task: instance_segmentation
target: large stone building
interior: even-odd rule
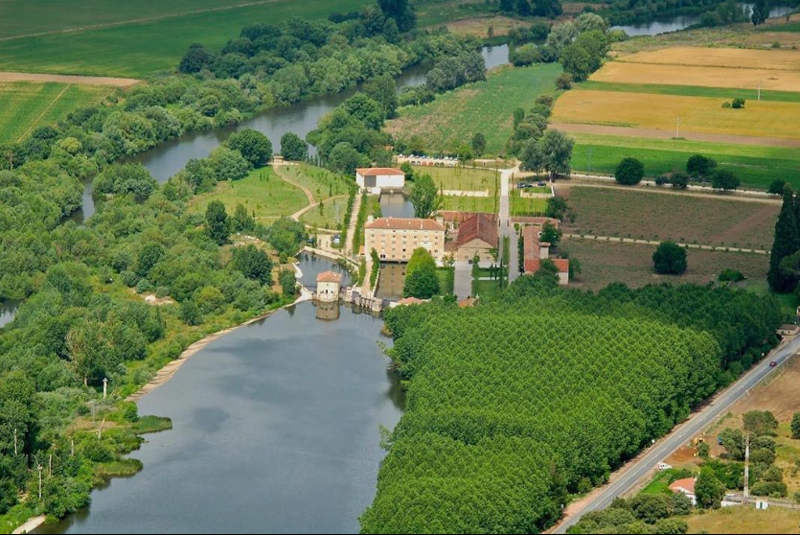
[[[438,262],[442,260],[445,254],[445,227],[434,220],[426,219],[386,218],[374,219],[370,217],[365,227],[365,254],[371,254],[372,248],[376,250],[380,259],[389,262],[408,262],[415,249],[422,247],[429,251],[432,256]]]
[[[379,193],[382,191],[394,191],[403,189],[405,185],[405,173],[401,170],[394,168],[358,168],[356,171],[356,181],[359,188],[368,190],[373,193]]]
[[[541,228],[536,226],[529,225],[523,228],[524,254],[524,270],[526,274],[533,274],[539,271],[543,260],[551,260],[556,267],[558,272],[559,284],[566,285],[569,283],[569,259],[550,258],[550,250],[551,244],[540,241],[540,236]]]
[[[455,241],[449,249],[456,261],[472,261],[476,256],[480,258],[480,263],[487,263],[494,262],[499,243],[498,225],[496,215],[479,213],[473,215],[459,224],[457,228],[457,235]]]

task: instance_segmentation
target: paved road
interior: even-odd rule
[[[788,359],[800,349],[800,336],[775,351],[760,364],[732,386],[717,396],[713,402],[697,413],[654,446],[641,457],[612,478],[610,483],[605,487],[579,511],[575,512],[553,531],[553,533],[565,533],[572,526],[578,522],[583,514],[603,509],[609,506],[615,498],[622,496],[633,488],[665,459],[695,436],[699,434],[730,409],[732,405],[782,365]],[[777,362],[779,366],[775,369],[769,366],[771,361]]]
[[[509,277],[508,282],[511,283],[519,277],[518,244],[518,239],[517,234],[511,221],[510,210],[510,181],[515,169],[507,169],[502,171],[501,176],[501,190],[499,206],[499,221],[500,227],[499,231],[501,239],[507,236],[510,240],[510,254]]]
[[[465,298],[472,296],[472,265],[468,262],[459,261],[455,263],[454,293],[458,300],[467,299]]]

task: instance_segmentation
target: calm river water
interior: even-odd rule
[[[174,430],[146,437],[149,442],[132,455],[144,462],[144,471],[129,479],[113,479],[108,487],[94,492],[92,507],[53,526],[44,526],[37,533],[219,533],[242,532],[283,533],[357,533],[358,518],[374,497],[377,471],[385,452],[379,447],[379,426],[395,427],[405,403],[396,375],[388,371],[388,362],[377,342],[391,342],[381,336],[382,321],[342,306],[338,321],[318,319],[315,304],[303,303],[218,339],[192,358],[171,381],[140,400],[140,414],[156,414],[171,417]],[[322,270],[335,269],[329,261],[303,256],[300,265],[308,286]]]
[[[287,132],[293,132],[303,138],[317,126],[319,119],[358,91],[358,87],[354,87],[335,95],[313,97],[286,107],[274,108],[232,127],[195,132],[169,141],[141,154],[132,157],[130,161],[142,163],[159,182],[163,182],[185,167],[186,163],[193,158],[203,158],[220,145],[235,131],[242,128],[255,128],[269,137],[276,153],[280,151],[280,138]],[[418,65],[405,71],[396,78],[398,88],[424,84],[430,65]],[[481,52],[489,69],[508,63],[508,45],[483,47]],[[87,183],[84,192],[82,209],[72,218],[79,222],[95,213],[95,200],[92,195],[91,184]]]
[[[701,15],[689,15],[687,16],[680,16],[653,21],[645,23],[617,26],[613,28],[617,29],[622,29],[630,36],[657,35],[682,30],[700,21]],[[792,12],[797,8],[785,6],[775,6],[770,9],[769,18],[780,17]],[[743,9],[747,7],[748,11],[755,5],[751,3],[740,3]]]
[[[20,304],[20,301],[0,301],[0,328],[7,324],[11,322],[14,318],[16,311]]]

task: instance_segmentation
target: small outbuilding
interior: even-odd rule
[[[395,191],[402,190],[405,185],[405,174],[402,170],[394,168],[358,168],[356,171],[356,181],[359,188],[368,190],[373,193],[379,193],[382,191]]]
[[[321,272],[317,277],[317,286],[316,299],[321,302],[335,302],[339,300],[342,277],[343,276],[339,273],[331,271]]]
[[[697,506],[697,500],[695,492],[695,488],[696,480],[693,478],[687,478],[674,481],[669,487],[672,492],[677,494],[679,493],[683,494],[689,498],[693,505]]]

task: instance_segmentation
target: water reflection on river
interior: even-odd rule
[[[630,36],[652,36],[682,30],[700,22],[702,15],[681,15],[675,17],[659,19],[644,23],[617,26],[613,29],[622,29]],[[770,8],[769,18],[780,17],[793,12],[796,8],[785,6],[775,6]],[[739,3],[740,7],[749,14],[754,4],[750,3]]]
[[[0,301],[0,327],[2,327],[9,323],[14,319],[17,310],[20,304],[20,301]]]
[[[92,507],[55,525],[41,528],[38,533],[184,533],[188,532],[357,533],[358,517],[373,499],[379,464],[385,453],[379,446],[379,426],[394,427],[401,415],[405,400],[397,378],[390,370],[377,342],[381,337],[382,320],[343,306],[338,321],[319,321],[313,303],[304,303],[216,340],[191,359],[171,381],[147,396],[139,403],[141,413],[172,417],[175,430],[147,437],[149,442],[133,455],[144,462],[144,470],[133,478],[113,480],[107,488],[94,492]],[[305,279],[315,280],[317,272],[334,267],[327,261],[304,257],[300,264]]]

